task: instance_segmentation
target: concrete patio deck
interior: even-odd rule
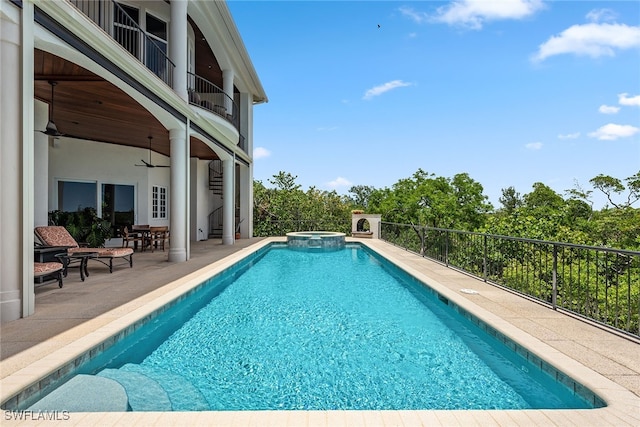
[[[358,241],[381,253],[443,294],[535,353],[549,360],[557,367],[602,396],[609,404],[606,408],[586,410],[468,411],[246,411],[184,413],[71,413],[65,425],[275,425],[279,426],[390,425],[418,426],[423,425],[503,425],[640,426],[640,344],[536,303],[378,240],[363,239]],[[117,319],[177,291],[182,278],[200,269],[244,254],[275,239],[244,239],[231,246],[222,246],[219,240],[198,241],[192,245],[190,261],[183,263],[167,263],[167,252],[160,251],[134,254],[134,268],[118,266],[111,275],[100,263],[90,263],[90,277],[81,283],[78,270],[71,270],[61,290],[54,283],[36,288],[36,313],[32,316],[5,324],[0,327],[0,392],[3,398],[14,381],[25,381],[32,370],[47,368],[38,364],[41,359],[49,360],[49,355],[62,353],[65,348],[110,325]],[[5,412],[2,425],[33,425],[33,420],[16,421]],[[478,294],[465,294],[460,289],[474,289]],[[38,420],[45,426],[57,421]]]

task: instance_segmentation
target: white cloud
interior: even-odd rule
[[[424,12],[418,12],[413,9],[409,7],[403,6],[398,9],[401,14],[407,17],[417,23],[420,24],[429,20],[429,15]]]
[[[327,183],[327,186],[331,188],[348,187],[354,186],[353,185],[350,181],[345,178],[341,177],[337,177],[336,179]]]
[[[253,151],[253,156],[254,160],[268,157],[272,154],[271,153],[270,151],[263,147],[255,147]]]
[[[591,22],[610,22],[615,20],[617,14],[613,10],[604,8],[602,9],[594,9],[587,13],[586,19]]]
[[[580,137],[580,132],[574,132],[576,133],[566,134],[559,134],[558,137],[560,139],[576,139]]]
[[[603,114],[616,114],[620,109],[620,107],[604,105],[601,105],[599,108],[599,112]]]
[[[531,150],[539,150],[542,148],[543,144],[542,142],[534,142],[532,143],[528,143],[524,146],[528,149]]]
[[[464,27],[477,30],[481,29],[484,23],[489,21],[515,19],[516,20],[526,18],[544,7],[542,0],[514,0],[498,1],[476,0],[458,0],[437,9],[437,13],[432,20],[452,25],[460,25]]]
[[[623,138],[632,136],[637,133],[640,132],[640,128],[635,127],[630,125],[621,125],[610,123],[601,127],[597,130],[588,134],[590,137],[599,139],[600,140],[615,140],[619,138]]]
[[[629,94],[625,93],[623,93],[618,95],[619,104],[627,106],[640,106],[640,95],[638,95],[630,97],[626,96]]]
[[[623,24],[604,24],[590,23],[588,24],[571,26],[558,35],[551,38],[539,46],[538,52],[531,58],[535,61],[542,61],[547,58],[555,55],[566,54],[586,55],[595,58],[602,56],[615,56],[615,50],[629,49],[640,46],[640,26],[630,26]]]
[[[411,83],[404,82],[401,80],[395,80],[376,86],[366,91],[363,97],[364,100],[368,100],[380,95],[391,90],[401,87],[411,86]]]

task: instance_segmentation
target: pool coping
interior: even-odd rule
[[[289,425],[465,425],[476,423],[483,425],[515,425],[526,424],[598,426],[603,425],[640,425],[640,398],[625,388],[520,329],[508,321],[475,304],[471,299],[447,287],[415,267],[415,262],[426,262],[420,257],[378,240],[346,238],[348,242],[357,242],[388,259],[397,266],[428,285],[437,292],[489,325],[499,332],[571,377],[601,397],[608,405],[603,408],[578,410],[543,410],[479,411],[473,410],[451,411],[436,410],[412,411],[228,411],[149,413],[88,413],[54,414],[69,417],[68,421],[78,425],[93,424],[109,425],[128,424],[190,424],[207,423],[245,425],[258,424]],[[189,274],[153,292],[89,321],[101,326],[63,347],[0,380],[0,401],[4,402],[24,390],[42,387],[41,379],[53,375],[64,375],[71,361],[83,361],[88,353],[124,330],[197,286],[206,279],[233,265],[242,259],[275,242],[286,242],[286,238],[268,238]],[[5,414],[4,419],[12,424],[32,425],[34,418],[16,421]],[[29,417],[51,416],[51,414],[22,415]],[[126,308],[129,303],[136,308],[129,312]],[[138,304],[141,299],[146,300],[143,305]],[[21,357],[20,353],[12,357]]]

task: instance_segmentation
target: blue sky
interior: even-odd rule
[[[367,185],[379,188],[390,187],[400,179],[409,177],[419,168],[444,178],[465,172],[479,182],[496,208],[502,189],[511,186],[525,195],[535,182],[542,182],[561,194],[578,184],[585,190],[592,189],[588,181],[600,173],[623,179],[640,171],[640,1],[551,1],[529,0],[470,1],[253,1],[231,0],[227,3],[270,101],[254,108],[254,178],[269,186],[268,180],[280,171],[292,173],[305,191],[312,186],[345,194],[352,185]],[[604,197],[594,197],[595,208],[603,207]]]

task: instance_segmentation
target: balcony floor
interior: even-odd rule
[[[640,344],[518,296],[378,240],[354,239],[373,248],[406,269],[452,300],[474,313],[536,353],[546,357],[565,373],[580,380],[586,377],[585,385],[605,398],[608,404],[606,408],[587,410],[470,411],[243,411],[177,413],[72,413],[69,420],[74,425],[274,425],[282,426],[389,425],[557,425],[580,426],[623,425],[640,426]],[[38,367],[40,359],[64,352],[64,347],[83,339],[125,315],[169,296],[178,287],[182,278],[210,264],[223,266],[227,259],[241,256],[244,249],[252,245],[280,239],[255,239],[241,239],[232,246],[223,246],[219,239],[192,243],[191,260],[184,263],[168,263],[166,251],[135,253],[134,267],[118,266],[111,275],[105,267],[95,261],[89,264],[90,277],[81,283],[78,270],[71,269],[62,289],[54,283],[36,288],[36,313],[30,317],[3,324],[0,328],[2,395],[9,390],[27,386],[30,372]],[[30,420],[7,422],[6,416],[3,425],[30,425]],[[460,289],[474,289],[478,294],[464,294]]]

